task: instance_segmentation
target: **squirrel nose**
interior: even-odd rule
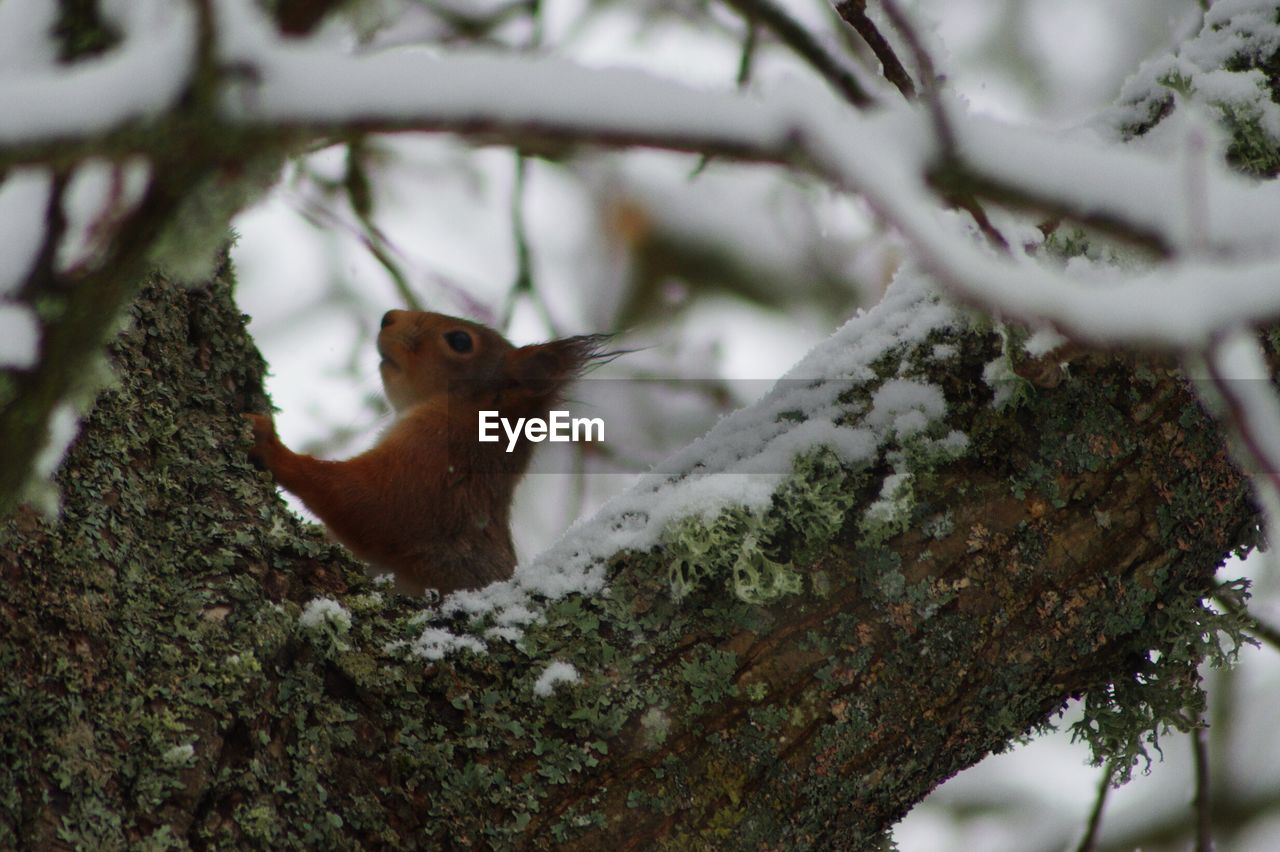
[[[400,312],[395,310],[390,310],[384,314],[381,320],[380,328],[385,329],[395,321],[395,315]]]

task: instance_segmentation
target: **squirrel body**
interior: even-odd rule
[[[610,357],[599,348],[606,337],[591,334],[517,348],[487,326],[437,313],[393,310],[384,315],[377,343],[383,384],[397,418],[372,449],[346,461],[328,461],[292,452],[278,438],[271,417],[248,413],[255,434],[250,456],[271,471],[280,485],[300,498],[338,540],[377,571],[394,573],[398,588],[413,595],[432,587],[442,593],[481,586],[511,576],[516,561],[509,527],[511,503],[516,483],[527,468],[531,452],[529,442],[521,439],[510,453],[504,444],[478,441],[478,412],[490,409],[509,419],[547,416],[569,382],[594,360]]]

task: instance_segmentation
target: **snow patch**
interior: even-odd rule
[[[196,21],[194,5],[163,0],[131,0],[127,3],[113,2],[105,12],[119,24],[126,35],[122,43],[101,57],[66,65],[54,65],[34,73],[29,66],[0,76],[0,138],[0,144],[14,145],[54,138],[109,132],[133,120],[157,115],[170,107],[187,87],[194,57]],[[30,4],[9,3],[4,5],[25,11]],[[3,33],[1,45],[13,40],[11,33]]]
[[[22,168],[13,170],[0,186],[0,244],[4,249],[0,254],[0,296],[13,292],[26,278],[38,254],[45,235],[45,218],[42,214],[47,205],[50,187],[50,175],[45,169]],[[9,335],[0,335],[1,340]]]
[[[299,625],[311,631],[318,631],[328,628],[333,628],[338,634],[344,634],[349,631],[352,621],[350,613],[337,601],[329,598],[316,598],[306,604],[299,618]]]
[[[556,686],[560,684],[572,684],[580,682],[580,677],[576,669],[570,664],[559,661],[554,661],[546,667],[533,686],[534,694],[541,697],[548,697],[552,695]]]
[[[394,642],[387,645],[384,650],[392,654],[404,648],[411,654],[429,661],[436,661],[455,651],[466,650],[479,654],[487,653],[487,648],[483,642],[472,636],[454,634],[441,628],[428,627],[412,642]]]
[[[39,349],[39,323],[35,311],[25,305],[12,303],[0,302],[0,369],[30,369],[36,366]]]

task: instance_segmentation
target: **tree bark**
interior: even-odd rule
[[[995,408],[981,369],[1001,352],[998,335],[975,327],[946,333],[960,354],[930,377],[948,395],[948,426],[970,435],[968,455],[922,472],[908,530],[871,536],[861,521],[888,466],[835,474],[847,508],[835,537],[789,526],[770,545],[804,576],[803,590],[768,605],[746,604],[716,582],[673,601],[662,553],[619,553],[609,566],[609,594],[552,600],[522,640],[429,662],[389,646],[420,634],[416,603],[372,584],[346,554],[286,511],[268,477],[248,465],[242,411],[263,410],[262,365],[232,300],[232,269],[224,262],[213,281],[189,290],[155,277],[132,306],[132,323],[111,348],[116,383],[102,395],[59,475],[65,506],[57,524],[23,508],[0,527],[0,663],[8,670],[0,691],[0,847],[226,846],[356,848],[690,846],[867,848],[938,783],[1049,720],[1068,698],[1089,694],[1096,740],[1127,756],[1131,739],[1195,699],[1196,668],[1216,623],[1203,604],[1224,555],[1255,540],[1257,520],[1243,480],[1177,370],[1153,360],[1096,354],[1074,362],[1069,378],[1013,407]],[[349,632],[299,628],[299,607],[319,595],[339,599],[353,615]],[[553,659],[573,664],[582,680],[542,698],[531,686]],[[883,377],[919,352],[902,350],[882,365]],[[465,617],[438,626],[466,630]]]

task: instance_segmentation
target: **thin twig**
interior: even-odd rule
[[[866,13],[866,0],[843,0],[835,5],[835,9],[839,16],[856,31],[881,63],[883,76],[899,90],[907,100],[916,100],[917,91],[913,80],[891,45]]]
[[[887,17],[903,38],[914,57],[921,79],[921,85],[934,127],[941,153],[942,170],[954,169],[961,163],[956,142],[955,133],[943,102],[939,80],[933,60],[909,17],[899,8],[895,0],[881,0]],[[1007,253],[1011,247],[990,219],[972,192],[960,191],[950,193],[948,198],[957,207],[969,213],[990,244],[998,250]]]
[[[511,204],[511,217],[516,266],[515,278],[507,294],[500,321],[502,330],[508,330],[520,296],[527,296],[538,310],[549,333],[553,336],[559,336],[558,326],[539,290],[535,285],[532,264],[532,258],[524,209],[526,191],[527,157],[516,150],[515,157],[515,168]]]
[[[542,5],[542,0],[528,0],[528,13],[532,26],[528,44],[529,49],[539,49],[542,45],[544,34],[544,21]]]
[[[1104,766],[1102,776],[1089,817],[1085,834],[1077,847],[1077,852],[1096,852],[1098,847],[1097,840],[1101,825],[1103,810],[1112,786],[1113,765],[1109,762]]]
[[[1280,651],[1280,630],[1274,626],[1260,620],[1234,595],[1223,591],[1219,591],[1214,594],[1214,600],[1232,615],[1246,614],[1252,623],[1246,630],[1249,635],[1275,649]]]
[[[745,30],[736,78],[736,85],[739,90],[745,89],[750,81],[754,63],[754,57],[758,41],[759,28],[755,21],[748,18],[745,22]],[[694,178],[700,175],[709,165],[713,158],[711,154],[703,154],[699,158],[689,177]]]
[[[744,89],[750,81],[754,63],[755,52],[758,42],[759,26],[753,21],[747,18],[742,48],[735,82],[738,89]]]
[[[919,34],[909,17],[902,11],[895,0],[881,0],[886,16],[900,34],[912,53],[919,72],[921,86],[935,129],[945,159],[956,158],[955,134],[941,98],[941,90],[934,63]]]
[[[724,0],[728,4],[740,12],[749,23],[758,22],[775,34],[786,46],[803,59],[826,80],[852,105],[859,108],[866,108],[874,105],[874,99],[855,75],[849,65],[828,49],[784,10],[769,0]]]
[[[391,278],[405,305],[412,310],[423,310],[420,301],[415,294],[406,274],[392,256],[393,248],[373,220],[373,194],[364,163],[365,148],[363,143],[364,137],[360,136],[347,145],[346,172],[342,185],[360,227],[362,242]]]
[[[361,236],[362,242],[388,274],[408,310],[421,311],[424,307],[414,292],[407,276],[393,258],[389,245],[379,230],[368,217],[357,214],[363,230]]]
[[[1202,720],[1192,733],[1192,742],[1196,781],[1193,805],[1196,815],[1196,852],[1209,852],[1213,849],[1212,830],[1212,804],[1210,798],[1210,778],[1207,725]]]
[[[424,310],[423,304],[414,292],[407,275],[393,256],[400,252],[387,240],[367,213],[363,214],[352,204],[358,222],[353,224],[318,202],[298,194],[296,198],[297,210],[303,217],[319,228],[338,226],[346,230],[355,237],[383,268],[391,279],[405,306],[411,310]]]
[[[1272,459],[1265,445],[1265,439],[1256,433],[1247,413],[1247,403],[1236,391],[1234,385],[1223,373],[1219,364],[1219,353],[1225,342],[1219,338],[1213,344],[1204,360],[1211,383],[1225,405],[1227,421],[1233,426],[1246,452],[1261,468],[1260,476],[1268,482],[1275,493],[1280,494],[1280,459]]]
[[[530,244],[524,208],[526,196],[528,161],[523,151],[516,147],[514,151],[514,176],[510,210],[516,265],[515,277],[507,295],[502,313],[500,329],[509,330],[519,298],[523,295],[530,298],[541,315],[548,332],[553,336],[559,336],[556,323],[539,289],[535,286]],[[528,0],[528,12],[533,28],[525,48],[529,51],[536,51],[541,47],[543,36],[542,0]]]
[[[71,181],[72,171],[69,167],[53,168],[44,213],[44,226],[42,243],[31,267],[27,280],[19,293],[19,300],[30,303],[59,286],[65,286],[56,269],[57,249],[62,243],[69,225],[64,206],[64,199]]]

